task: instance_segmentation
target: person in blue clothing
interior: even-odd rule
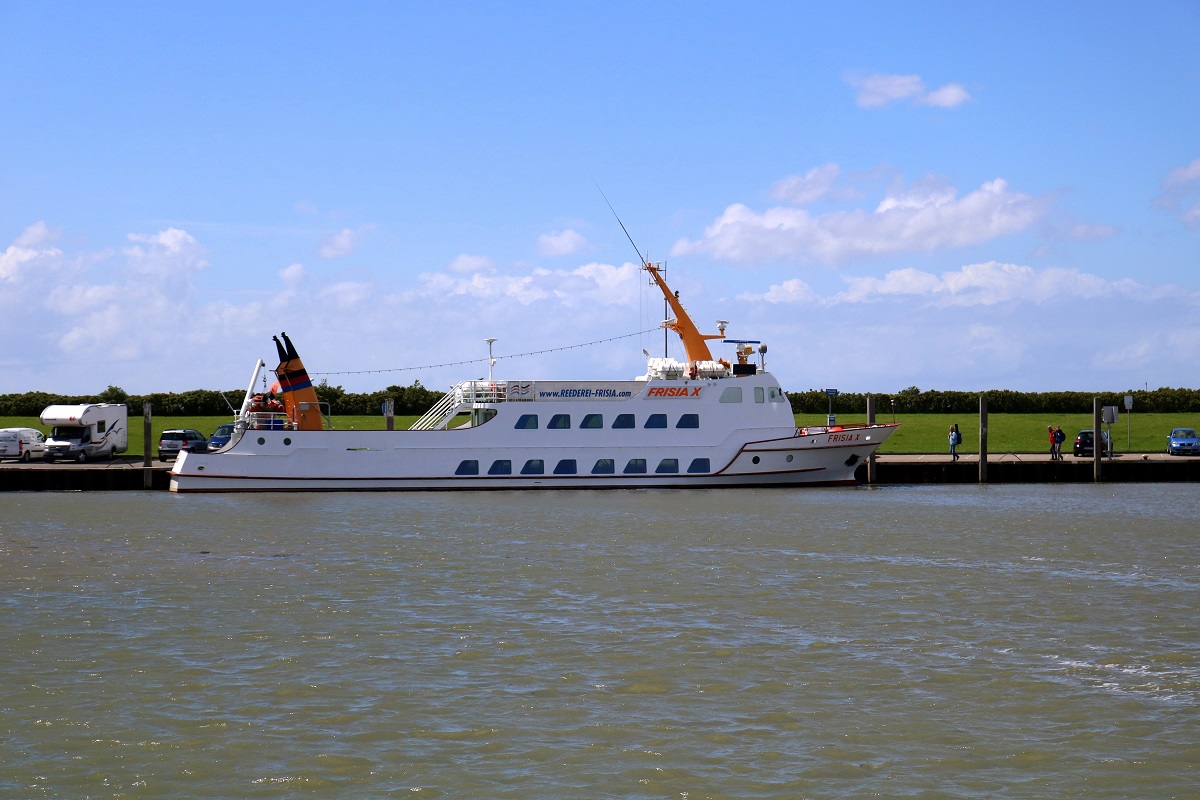
[[[949,432],[949,444],[950,454],[952,457],[952,461],[958,461],[959,457],[956,451],[957,446],[961,444],[962,438],[957,424],[953,424]]]

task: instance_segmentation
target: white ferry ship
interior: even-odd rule
[[[676,315],[662,324],[681,337],[687,361],[649,357],[646,374],[630,380],[589,381],[499,380],[461,382],[409,430],[334,430],[288,335],[275,339],[281,364],[275,369],[282,401],[269,405],[252,393],[264,364],[259,360],[229,444],[214,453],[181,453],[169,475],[174,492],[696,488],[856,484],[855,469],[895,431],[896,423],[797,428],[788,398],[773,375],[753,362],[754,342],[725,339],[725,322],[718,322],[718,334],[701,334],[663,279],[658,265],[643,266]],[[712,358],[707,342],[716,338],[735,346],[734,362]]]

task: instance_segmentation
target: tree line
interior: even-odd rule
[[[989,413],[1066,414],[1092,413],[1093,398],[1099,398],[1102,405],[1124,406],[1124,397],[1132,394],[1134,411],[1148,413],[1200,413],[1200,390],[1179,388],[1114,392],[1019,392],[1006,389],[977,392],[926,390],[913,386],[892,394],[840,393],[831,401],[835,414],[865,414],[868,395],[874,398],[877,418],[881,420],[892,414],[937,413],[977,413],[980,396],[986,396]],[[49,404],[126,403],[131,415],[141,415],[144,402],[149,401],[155,416],[232,416],[241,405],[246,390],[195,390],[178,393],[129,394],[118,387],[110,386],[98,395],[68,396],[40,392],[0,395],[0,416],[37,417]],[[382,402],[392,398],[397,416],[421,415],[441,399],[445,393],[423,387],[419,380],[408,386],[393,386],[371,393],[352,393],[323,381],[314,387],[320,401],[328,404],[333,416],[359,416],[382,415]],[[827,414],[831,402],[824,390],[787,393],[794,414]]]
[[[1180,388],[1160,388],[1153,390],[1131,390],[1123,392],[1021,392],[1010,390],[991,390],[980,392],[929,390],[923,391],[914,386],[893,394],[839,393],[832,401],[834,413],[865,414],[868,395],[874,398],[876,418],[881,420],[892,414],[935,413],[978,413],[980,396],[986,397],[988,413],[1039,414],[1069,414],[1092,413],[1094,399],[1099,399],[1102,405],[1119,406],[1124,412],[1124,397],[1133,396],[1133,411],[1147,413],[1200,413],[1200,390]],[[794,414],[827,414],[830,406],[830,399],[822,389],[788,394]]]

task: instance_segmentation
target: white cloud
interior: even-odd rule
[[[555,299],[567,307],[578,307],[584,305],[620,305],[632,303],[638,292],[637,266],[629,263],[619,267],[604,264],[590,263],[572,270],[558,270],[534,269],[530,274],[516,275],[477,272],[465,277],[442,273],[425,273],[418,277],[419,296],[436,299],[469,297],[491,301],[510,300],[524,307],[537,302]]]
[[[192,235],[183,230],[171,227],[156,234],[127,234],[128,241],[136,243],[123,251],[128,258],[129,268],[138,273],[155,276],[167,280],[178,280],[197,270],[205,268],[207,263],[202,256],[203,250]]]
[[[331,260],[341,258],[352,254],[360,245],[367,235],[375,229],[375,225],[365,225],[356,229],[344,228],[324,240],[318,247],[317,254],[322,258]]]
[[[837,211],[815,216],[799,208],[774,207],[760,213],[740,204],[730,205],[719,219],[705,228],[705,238],[697,241],[681,240],[673,248],[672,255],[700,253],[744,264],[778,261],[841,264],[860,258],[929,251],[976,244],[1027,229],[1044,214],[1048,201],[1011,190],[1003,179],[996,179],[960,198],[952,187],[930,180],[920,182],[907,191],[886,196],[871,213],[863,210]]]
[[[1182,222],[1190,229],[1200,229],[1200,157],[1188,164],[1172,169],[1163,180],[1160,193],[1153,204],[1159,208],[1178,213]]]
[[[372,295],[372,289],[368,284],[357,282],[341,282],[328,287],[324,290],[322,298],[335,308],[345,310],[357,307],[368,301]]]
[[[540,255],[553,257],[569,255],[578,252],[586,246],[586,239],[572,228],[540,235],[537,242],[537,250]]]
[[[837,164],[830,163],[810,170],[803,176],[791,176],[777,183],[770,191],[770,195],[773,199],[799,206],[808,205],[827,196],[833,189],[840,174],[840,169]]]
[[[307,272],[301,263],[294,263],[278,271],[278,274],[282,282],[286,285],[295,285],[304,281],[307,277]]]
[[[951,109],[968,101],[972,98],[961,83],[950,83],[932,91],[927,91],[925,83],[919,75],[893,75],[876,73],[867,75],[851,75],[846,81],[857,90],[856,103],[863,108],[879,108],[903,101]]]
[[[737,296],[739,300],[753,301],[758,300],[774,304],[798,304],[814,302],[820,300],[815,292],[805,283],[798,279],[789,279],[780,284],[771,286],[766,292],[761,294],[745,293]]]
[[[924,307],[969,307],[992,306],[1004,303],[1022,303],[1030,306],[1057,305],[1104,297],[1134,297],[1149,303],[1167,293],[1193,305],[1200,305],[1200,293],[1181,293],[1167,286],[1152,290],[1129,280],[1111,281],[1075,270],[1059,268],[1036,270],[1032,267],[994,262],[967,265],[939,275],[911,268],[890,271],[881,277],[865,276],[844,276],[845,290],[827,297],[819,297],[805,283],[791,278],[760,294],[748,293],[738,296],[741,300],[831,306],[876,303],[887,301],[915,302]]]
[[[44,221],[38,221],[24,230],[14,241],[14,246],[26,248],[35,248],[53,241],[58,238],[58,233],[50,229]]]
[[[22,273],[36,271],[42,269],[51,261],[62,255],[62,251],[49,244],[55,237],[54,233],[40,220],[26,228],[0,256],[0,282],[17,283],[22,277]]]
[[[453,273],[468,274],[490,272],[494,271],[494,265],[490,258],[479,256],[474,256],[466,254],[460,254],[447,266],[447,270]]]
[[[937,89],[922,96],[917,99],[918,104],[947,108],[952,108],[960,105],[971,99],[970,95],[962,85],[957,83],[951,83]]]

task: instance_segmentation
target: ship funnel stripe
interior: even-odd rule
[[[312,382],[305,370],[296,370],[298,371],[286,373],[280,376],[280,381],[281,387],[284,393],[292,392],[312,387]]]

